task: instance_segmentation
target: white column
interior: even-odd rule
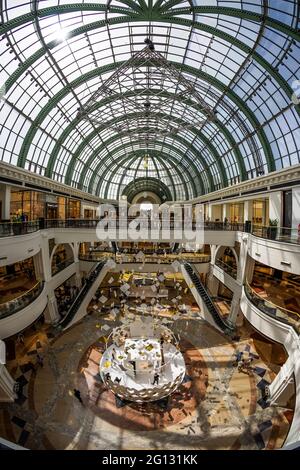
[[[4,341],[0,340],[0,402],[13,402],[17,396],[14,390],[15,382],[7,370],[5,365],[6,359],[6,346]]]
[[[79,249],[80,243],[78,242],[74,242],[74,248],[73,246],[74,252],[74,262],[77,263],[78,263],[79,259]]]
[[[58,311],[57,300],[53,291],[53,295],[48,296],[48,300],[47,307],[45,311],[45,323],[51,324],[55,324],[56,323],[60,320],[60,316]]]
[[[296,187],[292,189],[292,228],[298,228],[298,224],[300,223],[300,187]]]
[[[238,316],[240,312],[240,298],[241,294],[240,290],[235,292],[232,299],[230,312],[229,315],[228,320],[231,324],[236,325],[237,323]]]
[[[82,284],[82,280],[81,278],[79,262],[77,262],[76,265],[75,279],[75,283],[76,287],[80,289]]]
[[[7,370],[5,365],[4,364],[0,364],[0,402],[13,402],[17,397],[17,396],[14,390],[15,384],[15,382]]]
[[[243,284],[245,277],[246,265],[247,261],[248,245],[248,234],[243,234],[241,239],[239,260],[237,270],[237,280],[239,284]]]
[[[217,278],[213,276],[212,271],[212,266],[210,266],[210,270],[208,274],[207,283],[207,287],[211,294],[214,297],[218,295],[219,283],[220,282]]]
[[[214,265],[215,263],[215,255],[217,247],[217,245],[210,245],[211,257],[211,264]]]
[[[245,271],[244,276],[244,281],[248,280],[249,284],[252,282],[253,278],[254,271],[255,265],[255,260],[249,256],[247,258]]]
[[[251,200],[247,201],[244,201],[244,218],[243,222],[250,221],[252,222],[253,210],[253,201]]]
[[[269,195],[269,218],[273,220],[276,219],[278,220],[278,224],[280,227],[282,220],[282,193],[279,191],[275,192],[271,192]],[[269,221],[267,220],[265,225],[269,225]]]
[[[7,185],[3,184],[4,185],[0,185],[0,200],[2,203],[2,207],[1,211],[0,218],[4,220],[10,220],[10,212],[11,192],[11,187]]]
[[[41,253],[42,259],[41,257],[43,276],[45,281],[48,282],[51,278],[51,268],[49,250],[49,242],[46,233],[42,232],[41,243]]]
[[[209,221],[212,221],[212,206],[209,202],[208,207],[208,215]]]
[[[223,204],[222,209],[222,221],[223,223],[226,217],[229,223],[230,215],[230,204]]]
[[[40,251],[39,253],[33,256],[33,260],[35,272],[35,274],[38,280],[39,279],[44,280],[43,264],[42,259],[42,252]]]
[[[289,399],[294,391],[294,380],[293,376],[295,367],[295,361],[299,360],[299,354],[289,356],[287,360],[283,365],[280,370],[276,377],[273,381],[268,387],[268,400],[271,405],[277,405],[279,406],[286,405]]]

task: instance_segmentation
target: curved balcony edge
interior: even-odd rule
[[[244,286],[244,292],[250,303],[267,316],[285,324],[287,324],[294,329],[298,336],[300,333],[300,314],[279,306],[273,303],[269,300],[262,297],[254,291],[254,290],[249,284],[247,280]]]
[[[284,445],[288,445],[300,440],[300,430],[299,426],[300,418],[300,339],[294,328],[290,325],[279,320],[275,317],[272,317],[258,309],[250,300],[245,293],[245,288],[243,287],[240,305],[241,310],[244,316],[255,329],[268,338],[283,345],[289,356],[293,358],[293,362],[295,382],[296,398],[294,413],[292,422],[287,436]]]
[[[29,290],[21,295],[6,302],[0,305],[0,320],[1,320],[15,314],[29,305],[39,296],[43,289],[44,283],[43,281],[37,281],[37,283]]]
[[[47,296],[47,287],[44,283],[43,288],[37,297],[30,303],[22,309],[4,318],[0,319],[0,339],[6,338],[18,333],[36,321],[46,308],[48,299]]]

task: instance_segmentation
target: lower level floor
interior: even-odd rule
[[[83,321],[56,337],[44,326],[27,330],[21,343],[13,350],[8,348],[8,368],[19,385],[19,394],[15,404],[0,404],[0,436],[29,449],[247,449],[279,449],[283,444],[293,416],[293,404],[288,404],[286,408],[266,407],[262,394],[264,387],[273,380],[285,358],[283,349],[265,339],[246,325],[241,328],[235,341],[230,340],[199,318],[177,318],[163,317],[162,321],[180,338],[180,348],[186,362],[186,373],[183,383],[168,399],[142,405],[121,401],[102,382],[99,372],[99,363],[106,346],[106,340],[112,329],[126,319],[124,312],[116,318],[112,318],[109,312],[104,316],[93,310]],[[238,370],[236,358],[239,351],[246,351],[253,359],[251,370]],[[80,390],[82,403],[74,397],[73,388]],[[37,361],[37,355],[44,360]]]

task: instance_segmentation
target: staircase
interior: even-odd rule
[[[82,288],[76,297],[68,312],[64,318],[58,323],[57,328],[60,330],[62,330],[69,326],[79,309],[88,293],[101,272],[103,268],[107,261],[101,261],[96,264],[95,268],[91,271]]]
[[[192,282],[205,305],[214,322],[216,326],[226,334],[233,337],[234,331],[234,327],[225,321],[220,314],[203,285],[200,279],[199,274],[194,271],[190,263],[185,262],[184,267],[189,277]]]

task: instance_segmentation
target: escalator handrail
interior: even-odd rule
[[[75,298],[70,307],[66,315],[58,322],[57,327],[63,327],[67,325],[74,317],[77,311],[79,306],[82,302],[83,299],[90,289],[94,282],[93,281],[90,285],[88,280],[91,280],[92,276],[96,273],[94,280],[97,278],[105,263],[106,262],[100,261],[102,262],[98,262],[94,269],[90,271],[89,275],[84,284]],[[82,300],[78,306],[78,300],[82,299]]]
[[[212,301],[211,298],[203,285],[199,277],[194,270],[190,263],[184,262],[184,266],[190,277],[193,283],[201,296],[205,302],[207,307],[217,324],[224,330],[228,330],[233,331],[235,328],[222,318],[219,313]],[[196,280],[199,285],[194,282]],[[208,305],[212,308],[212,312]]]

